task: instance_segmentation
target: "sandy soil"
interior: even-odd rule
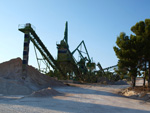
[[[124,97],[117,94],[115,93],[117,92],[122,88],[128,87],[128,85],[122,85],[124,86],[118,85],[91,85],[71,84],[76,86],[68,86],[59,88],[55,88],[55,90],[62,93],[62,95],[50,97],[41,98],[16,96],[1,96],[0,99],[0,109],[1,113],[51,113],[101,113],[150,113],[150,104],[140,100],[137,100]]]
[[[133,89],[131,86],[127,88],[123,89],[120,91],[119,90],[119,94],[125,96],[129,98],[142,100],[145,101],[150,102],[150,91],[147,86],[148,85],[146,80],[146,87],[143,87],[143,79],[141,78],[137,78],[136,81],[136,85]]]
[[[136,86],[143,86],[143,78],[136,78]],[[146,86],[148,83],[148,81],[146,81]]]

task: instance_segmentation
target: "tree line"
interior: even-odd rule
[[[117,46],[114,46],[113,48],[119,60],[118,61],[118,68],[117,70],[118,74],[123,75],[129,75],[131,78],[132,82],[132,86],[134,87],[136,83],[136,78],[139,74],[139,76],[143,76],[144,81],[143,84],[145,87],[145,81],[146,77],[148,81],[148,86],[150,89],[150,19],[145,19],[145,21],[141,21],[136,23],[135,25],[131,27],[131,31],[134,33],[129,36],[128,36],[123,32],[121,32],[116,41]]]

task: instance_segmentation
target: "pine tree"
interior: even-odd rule
[[[139,48],[141,49],[138,49],[140,54],[140,55],[138,56],[140,61],[140,59],[144,59],[144,62],[148,62],[149,66],[148,68],[149,72],[148,70],[149,74],[148,82],[148,86],[150,89],[150,19],[145,19],[145,23],[144,21],[141,21],[137,23],[132,27],[131,26],[131,30],[134,34],[135,32],[135,34],[137,38],[137,43],[139,44]],[[145,71],[146,73],[146,70]]]
[[[116,54],[119,59],[118,64],[119,71],[123,73],[128,73],[128,75],[130,75],[132,80],[132,84],[133,88],[135,85],[137,74],[137,65],[138,61],[137,54],[138,52],[136,50],[136,40],[135,36],[131,35],[130,37],[128,36],[126,36],[126,34],[122,32],[121,34],[120,32],[120,36],[117,37],[117,41],[116,42],[117,46],[114,47],[114,50]]]

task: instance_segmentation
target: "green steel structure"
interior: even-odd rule
[[[88,52],[84,41],[81,41],[81,42],[77,47],[72,53],[73,54],[77,51],[78,51],[82,59],[83,58],[84,60],[84,56],[81,54],[84,53],[86,54],[88,58],[85,59],[90,62],[91,62],[91,60]],[[84,52],[78,48],[82,46],[83,44],[84,47],[86,52]]]
[[[88,72],[88,68],[91,72],[91,70],[95,69],[95,62],[94,64],[90,58],[89,54],[84,41],[81,41],[81,42],[77,47],[72,53],[73,54],[76,52],[78,52],[80,57],[80,61],[78,63],[80,69],[80,71],[81,69],[84,74]],[[81,49],[84,48],[85,50],[85,52]],[[86,62],[87,60],[87,64]]]
[[[104,74],[105,73],[100,63],[98,61],[97,65],[102,73]]]
[[[77,65],[77,62],[73,56],[69,49],[68,40],[68,22],[66,22],[64,36],[63,40],[61,40],[60,44],[57,44],[58,53],[57,57],[57,61],[59,62],[61,68],[65,73],[66,77],[64,78],[69,79],[73,77],[76,78],[80,78],[81,74],[81,73]]]
[[[116,68],[119,66],[117,65],[113,65],[115,66],[110,66],[106,68],[103,68],[103,70],[107,70],[107,71],[111,69]]]
[[[66,74],[66,78],[71,79],[69,78],[75,77],[73,78],[80,80],[85,78],[83,78],[84,76],[82,75],[85,75],[90,71],[94,69],[95,69],[95,63],[92,63],[92,62],[89,55],[88,51],[84,42],[83,40],[72,53],[71,51],[70,53],[68,42],[68,22],[66,22],[65,30],[64,35],[63,41],[62,39],[60,42],[60,44],[57,44],[58,52],[57,60],[59,63],[61,67],[65,73]],[[80,59],[78,63],[77,60],[73,57],[75,56],[73,56],[75,52],[78,52],[80,57]],[[85,52],[81,50],[82,46],[84,47],[85,51]],[[85,56],[86,54],[86,58]]]
[[[101,71],[104,75],[105,73],[105,69],[107,71],[118,67],[118,65],[111,66],[104,68],[103,69],[101,65],[98,61],[97,65],[99,69],[99,71]]]
[[[59,70],[59,71],[64,77],[64,73],[60,67],[58,63],[53,57],[45,46],[36,33],[33,28],[31,24],[29,23],[28,23],[24,25],[19,25],[19,31],[23,32],[26,36],[26,32],[27,33],[30,35],[30,39],[31,41],[38,50],[42,56],[44,61],[45,61],[46,64],[49,69],[50,67],[50,66],[55,70]],[[24,58],[23,59],[24,61]]]
[[[70,78],[80,81],[84,81],[84,77],[89,76],[94,72],[96,66],[95,64],[90,57],[84,41],[81,41],[81,42],[73,52],[72,53],[69,49],[68,38],[68,22],[66,22],[65,27],[64,37],[63,40],[60,41],[60,44],[57,44],[58,53],[57,56],[57,60],[55,60],[43,43],[38,36],[35,31],[33,26],[29,23],[26,24],[22,26],[20,25],[18,29],[22,32],[24,33],[24,43],[23,60],[23,64],[22,69],[23,77],[21,78],[25,79],[27,74],[28,57],[29,51],[29,45],[30,41],[33,43],[35,51],[39,69],[40,72],[43,72],[42,67],[41,69],[40,62],[38,61],[43,61],[46,67],[44,73],[46,70],[46,73],[51,71],[50,68],[51,66],[53,69],[53,70],[61,74],[62,75],[60,79],[72,79]],[[104,70],[108,70],[118,66],[117,65],[109,67],[103,69],[100,63],[97,64],[97,65],[102,73],[105,74]],[[77,61],[73,55],[76,53],[74,52],[78,52],[80,59],[77,63]],[[36,49],[38,50],[42,57],[43,58],[38,58]],[[83,47],[84,51],[82,49]]]

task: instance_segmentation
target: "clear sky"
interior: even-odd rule
[[[129,29],[138,22],[142,20],[144,21],[146,18],[150,18],[150,0],[0,0],[0,59],[0,63],[9,60],[13,58],[20,57],[22,58],[23,51],[23,47],[24,35],[18,29],[18,25],[21,24],[30,23],[36,27],[36,32],[45,45],[53,56],[55,59],[57,56],[56,42],[60,42],[64,36],[65,22],[68,21],[69,30],[69,40],[68,38],[70,50],[73,51],[82,40],[84,40],[90,55],[96,63],[99,62],[101,63],[102,67],[106,67],[116,65],[118,60],[114,52],[113,47],[115,45],[116,39],[120,32],[125,32],[128,36],[132,33]],[[32,42],[30,48],[29,65],[37,66],[34,52]]]

